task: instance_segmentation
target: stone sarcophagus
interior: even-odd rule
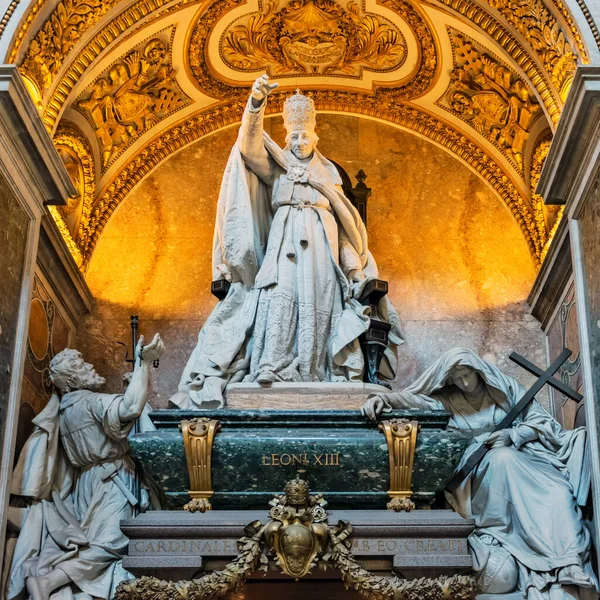
[[[208,498],[214,509],[263,509],[288,481],[301,471],[314,491],[325,495],[331,508],[378,509],[392,503],[391,508],[428,507],[435,501],[452,475],[469,442],[463,433],[446,429],[450,415],[442,411],[398,410],[387,414],[380,425],[368,422],[357,410],[226,410],[205,411],[160,410],[150,415],[158,430],[131,436],[131,452],[157,490],[165,509],[181,508],[195,499],[207,504],[195,507],[200,510],[208,508]]]

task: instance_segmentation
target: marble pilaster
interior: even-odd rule
[[[592,499],[596,507],[600,505],[600,350],[600,66],[579,66],[575,78],[540,179],[537,191],[544,197],[546,204],[565,204],[563,222],[547,257],[551,262],[541,270],[536,286],[540,289],[545,286],[550,298],[553,280],[555,288],[572,271],[583,381],[583,391],[585,398],[585,417],[589,435],[589,456],[592,467]],[[596,539],[600,539],[600,514],[595,510]],[[533,296],[541,297],[534,288]]]
[[[3,64],[0,68],[0,207],[2,218],[0,229],[0,280],[3,284],[0,305],[0,417],[0,548],[4,548],[4,539],[10,480],[13,465],[16,431],[21,392],[33,280],[39,240],[40,224],[45,211],[44,204],[64,204],[67,197],[75,192],[65,169],[15,67]]]

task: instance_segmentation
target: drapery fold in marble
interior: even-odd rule
[[[458,513],[475,520],[476,529],[469,540],[481,589],[489,593],[509,592],[514,585],[533,600],[587,597],[597,597],[597,583],[590,564],[591,542],[579,508],[586,502],[590,484],[590,473],[585,451],[585,428],[566,432],[535,399],[507,432],[504,444],[493,447],[475,469],[453,494],[447,493],[447,500]],[[494,428],[525,393],[524,388],[513,378],[507,375],[469,349],[455,349],[444,354],[417,381],[402,392],[378,395],[385,404],[384,411],[393,408],[414,408],[443,409],[453,414],[449,426],[471,434],[472,440],[457,469],[461,468],[473,451],[486,440]],[[458,367],[476,372],[481,384],[474,395],[465,392],[455,380]]]
[[[274,381],[338,381],[361,380],[364,364],[359,338],[369,327],[369,309],[358,302],[363,286],[378,275],[376,263],[368,250],[366,229],[357,211],[341,190],[341,181],[334,165],[316,150],[309,159],[300,160],[287,148],[282,150],[262,129],[266,102],[254,110],[249,100],[243,119],[238,139],[232,151],[224,174],[217,207],[213,252],[213,279],[228,279],[232,284],[227,297],[218,303],[199,333],[198,342],[183,372],[178,392],[170,400],[181,408],[207,408],[223,405],[225,385],[243,380],[254,381],[266,377]],[[382,365],[382,375],[393,378],[395,371],[395,350],[403,341],[398,317],[388,298],[383,298],[378,305],[379,317],[391,323],[390,344]]]

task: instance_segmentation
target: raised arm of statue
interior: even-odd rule
[[[135,368],[130,382],[119,406],[119,419],[123,422],[128,422],[140,417],[147,401],[148,393],[148,387],[149,367],[152,362],[160,357],[164,351],[164,345],[159,335],[160,334],[156,334],[152,342],[144,347],[144,337],[141,335],[136,348],[136,359]]]
[[[238,144],[243,158],[249,168],[267,184],[271,184],[274,170],[274,163],[264,146],[263,135],[263,122],[267,96],[278,87],[277,83],[270,84],[267,75],[263,75],[254,82],[249,100],[243,115],[242,122],[238,136]]]

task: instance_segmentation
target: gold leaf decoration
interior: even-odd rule
[[[51,85],[54,78],[60,69],[66,57],[81,38],[82,34],[92,26],[120,0],[62,0],[42,27],[31,43],[21,66],[22,73],[34,82],[42,96]]]
[[[577,66],[577,57],[556,19],[544,5],[542,0],[488,0],[491,6],[498,10],[516,30],[522,34],[539,57],[564,102],[568,94]]]
[[[438,103],[469,124],[479,133],[495,145],[509,160],[522,176],[525,147],[532,125],[542,113],[541,107],[529,89],[527,84],[514,72],[475,41],[453,28],[448,28],[454,55],[454,67],[451,73],[451,82],[443,97],[447,105]]]
[[[399,68],[406,58],[406,43],[399,29],[390,22],[381,17],[363,12],[358,4],[352,0],[345,6],[333,0],[294,0],[281,7],[278,0],[268,0],[261,13],[250,15],[246,23],[230,26],[221,37],[221,54],[228,65],[237,70],[246,71],[266,70],[272,75],[347,75],[359,78],[363,68],[375,71],[389,71]]]
[[[171,114],[189,104],[191,100],[182,92],[176,81],[175,72],[170,64],[168,48],[168,43],[157,36],[139,46],[139,50],[133,50],[102,73],[91,86],[91,90],[80,97],[75,106],[87,119],[93,127],[100,149],[103,172],[136,139],[151,127]]]
[[[256,70],[263,60],[274,69],[284,69],[283,73],[293,75],[328,72],[342,74],[346,68],[352,73],[358,68],[368,68],[362,62],[354,63],[343,61],[360,55],[363,62],[379,60],[393,65],[396,59],[389,47],[392,40],[403,43],[399,49],[403,61],[406,55],[404,38],[393,36],[402,34],[390,24],[378,19],[377,24],[381,26],[373,36],[374,21],[365,18],[365,24],[357,25],[357,16],[361,14],[358,6],[351,3],[344,9],[332,0],[295,0],[290,6],[292,20],[281,17],[281,26],[288,33],[284,35],[273,24],[280,16],[275,4],[265,5],[265,12],[255,15],[246,30],[240,32],[240,39],[222,43],[221,54],[225,58],[225,46],[230,60],[242,65],[245,70]],[[424,94],[434,82],[438,64],[437,43],[424,17],[409,0],[382,0],[381,4],[399,15],[411,27],[419,48],[419,63],[411,80],[390,88],[379,88],[376,93],[393,93],[396,99],[416,98]],[[206,48],[213,24],[241,3],[241,0],[221,0],[213,3],[199,18],[192,31],[188,51],[189,68],[200,90],[214,98],[232,100],[247,92],[247,87],[232,86],[218,79],[208,67]],[[312,63],[314,56],[307,51],[300,59],[296,42],[315,26],[316,21],[320,32],[315,33],[310,43],[327,43],[326,61],[317,65]],[[342,41],[338,31],[343,31],[343,26],[349,32],[353,27],[364,32],[355,39],[344,39],[343,57],[340,51]],[[342,25],[329,16],[343,14]],[[336,56],[341,58],[336,62],[330,62]]]

